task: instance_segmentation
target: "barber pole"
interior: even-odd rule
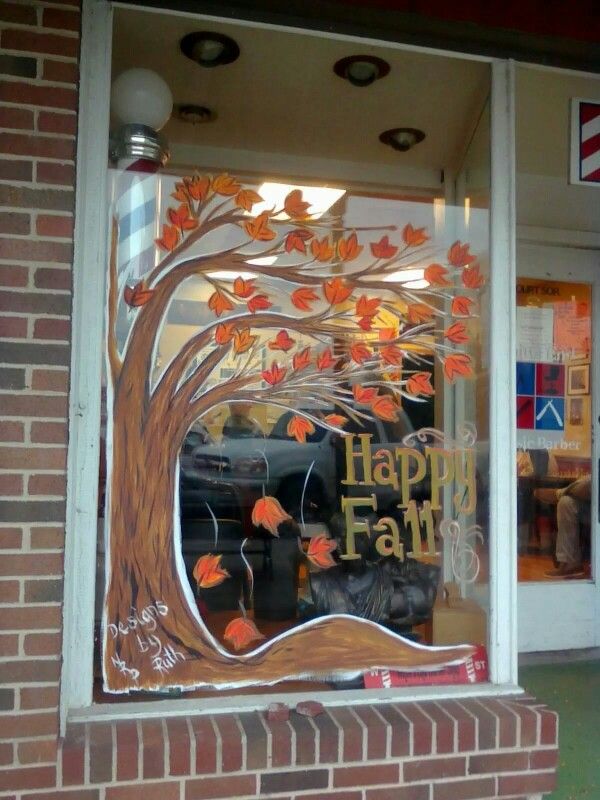
[[[600,186],[600,101],[574,99],[572,103],[571,124],[571,183]]]

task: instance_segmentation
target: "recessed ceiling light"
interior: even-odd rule
[[[407,151],[420,142],[425,138],[425,132],[415,128],[401,127],[399,128],[389,129],[381,133],[379,137],[380,141],[398,151]]]
[[[215,112],[207,107],[193,104],[179,104],[174,107],[175,116],[182,121],[191,124],[204,124],[215,120],[217,116]]]
[[[188,34],[181,39],[180,46],[181,51],[189,58],[204,67],[214,67],[231,63],[239,57],[240,51],[239,47],[233,39],[225,35],[217,33],[203,31]]]
[[[386,76],[390,71],[390,65],[382,59],[374,56],[366,55],[354,55],[339,60],[335,63],[333,68],[336,75],[347,80],[353,85],[359,87],[365,87],[370,85],[377,80]]]

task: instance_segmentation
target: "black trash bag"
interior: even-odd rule
[[[394,589],[391,577],[380,564],[366,564],[359,569],[349,569],[341,565],[321,572],[312,572],[309,576],[312,598],[317,614],[322,615],[340,613],[349,614],[376,622],[383,622],[389,618],[392,596]]]
[[[391,601],[390,618],[395,625],[402,627],[407,627],[421,624],[431,618],[439,584],[441,567],[435,565],[421,562],[411,558],[407,558],[403,561],[393,558],[387,558],[383,567],[393,584],[393,592]]]

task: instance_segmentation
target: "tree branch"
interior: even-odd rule
[[[121,370],[122,364],[118,351],[116,329],[117,319],[118,297],[117,255],[118,237],[118,224],[116,218],[113,217],[111,229],[111,242],[109,268],[108,307],[107,332],[107,347],[108,357],[113,386],[117,380]]]

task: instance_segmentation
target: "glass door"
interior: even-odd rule
[[[520,650],[533,651],[585,647],[597,644],[595,567],[594,562],[597,479],[593,429],[598,413],[595,409],[594,380],[596,376],[593,325],[596,297],[594,266],[597,256],[590,251],[528,245],[521,247],[518,260],[516,327],[517,335],[516,396],[517,454],[517,496]]]

